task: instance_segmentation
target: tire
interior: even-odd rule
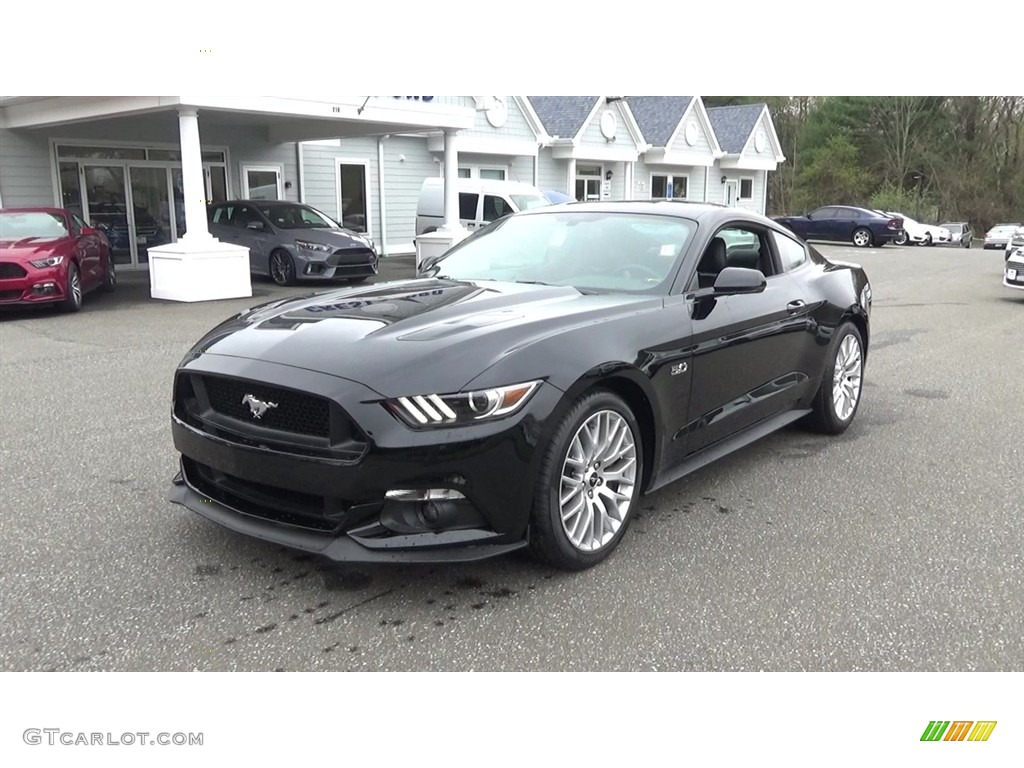
[[[844,322],[838,328],[829,349],[819,388],[812,401],[812,411],[806,423],[815,431],[833,435],[843,433],[853,422],[862,399],[864,362],[863,341],[860,331],[852,322]],[[840,395],[838,404],[836,400],[837,391],[846,393],[846,397]]]
[[[643,471],[643,443],[640,429],[630,408],[619,396],[599,389],[585,395],[576,401],[558,425],[542,459],[531,515],[530,545],[536,557],[557,568],[575,571],[593,567],[609,556],[624,536],[639,500]]]
[[[108,258],[108,264],[104,279],[100,287],[100,290],[105,293],[112,293],[116,290],[117,284],[117,278],[115,265],[112,258]]]
[[[857,247],[866,247],[872,244],[873,238],[870,230],[863,228],[859,228],[853,232],[852,239],[853,244]]]
[[[349,278],[345,281],[349,285],[358,285],[366,282],[369,278],[369,276],[361,276],[357,277]]]
[[[925,234],[925,238],[922,245],[929,247],[934,245],[933,238],[930,232]]]
[[[962,240],[961,243],[962,247],[966,249],[970,249],[971,245],[971,239],[966,239],[968,240]]]
[[[908,244],[909,237],[904,230],[903,233],[893,240],[893,244],[898,246],[902,246]]]
[[[80,274],[77,264],[72,262],[68,267],[66,285],[65,284],[66,297],[61,303],[61,308],[67,312],[77,312],[81,309],[83,301],[83,291]]]
[[[271,253],[269,261],[269,272],[272,280],[279,286],[289,286],[294,284],[296,280],[294,263],[290,255],[285,251],[278,249]]]

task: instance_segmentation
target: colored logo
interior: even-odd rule
[[[925,741],[987,741],[996,726],[997,721],[930,721],[920,740]]]

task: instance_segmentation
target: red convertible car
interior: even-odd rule
[[[18,305],[57,304],[67,311],[77,311],[81,308],[84,295],[96,289],[111,291],[116,287],[116,274],[108,242],[99,231],[89,226],[76,214],[63,208],[0,208],[0,306]]]

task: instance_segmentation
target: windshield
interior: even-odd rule
[[[274,226],[283,229],[299,229],[320,228],[339,229],[338,224],[325,215],[310,207],[291,204],[263,204],[258,206],[260,211],[269,219]]]
[[[962,225],[958,224],[945,224],[940,225],[954,234],[958,234],[962,232]]]
[[[523,211],[546,206],[550,204],[546,197],[535,195],[511,194],[510,197],[517,207],[518,210]]]
[[[16,212],[10,211],[0,213],[0,239],[9,240],[20,240],[25,238],[48,239],[59,239],[67,236],[68,232],[63,217],[57,214],[45,212]]]
[[[689,220],[661,215],[615,213],[575,210],[510,216],[480,231],[451,250],[430,269],[431,273],[453,279],[506,281],[572,286],[588,292],[625,292],[666,294],[681,256],[697,224]]]

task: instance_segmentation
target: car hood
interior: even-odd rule
[[[8,239],[0,240],[0,257],[11,260],[25,260],[41,258],[62,252],[70,241],[66,238],[56,239],[22,238],[17,240]]]
[[[325,228],[301,228],[303,229],[279,230],[283,236],[339,248],[356,247],[369,247],[369,242],[361,235]]]
[[[578,325],[596,323],[662,306],[662,297],[627,295],[585,295],[573,288],[484,281],[472,282],[436,279],[414,279],[287,299],[250,310],[218,326],[194,347],[186,359],[203,354],[261,360],[325,373],[358,382],[389,398],[408,394],[412,391],[457,391],[499,360],[524,351],[530,344]]]

